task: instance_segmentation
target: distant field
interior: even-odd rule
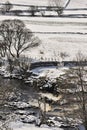
[[[42,5],[43,6],[44,5],[48,5],[50,2],[51,1],[53,0],[9,0],[11,3],[24,4],[29,4],[38,5]],[[68,4],[68,8],[83,8],[87,7],[87,0],[71,0],[69,6]],[[4,2],[8,0],[1,0],[0,1],[0,2]]]
[[[73,59],[78,51],[80,51],[86,55],[87,55],[87,19],[71,18],[73,19],[67,18],[36,18],[34,19],[30,18],[29,20],[25,21],[26,24],[28,28],[29,28],[34,32],[47,32],[43,34],[38,33],[34,34],[36,35],[42,40],[42,44],[39,48],[34,50],[33,52],[32,49],[30,53],[33,53],[33,56],[37,54],[38,55],[41,57],[45,57],[45,56],[50,58],[51,57],[55,57],[57,58],[59,52],[67,52],[69,55],[68,59]],[[38,54],[43,51],[44,53],[42,54]],[[51,34],[52,33],[54,34]]]
[[[76,57],[75,56],[78,51],[80,51],[84,54],[87,55],[87,19],[85,18],[54,18],[30,17],[20,17],[4,16],[0,16],[1,21],[2,20],[7,19],[12,19],[17,18],[23,20],[28,28],[35,32],[35,35],[39,37],[40,40],[41,38],[42,43],[39,47],[31,49],[32,50],[27,51],[25,55],[31,56],[31,57],[39,59],[42,57],[47,58],[52,58],[57,59],[58,57],[59,52],[65,52],[70,56],[65,59],[67,60],[71,60]]]
[[[31,57],[39,59],[42,57],[47,58],[51,58],[58,59],[58,54],[61,52],[65,52],[70,56],[65,59],[66,60],[71,60],[76,57],[75,56],[78,51],[80,51],[86,55],[87,55],[87,18],[87,11],[86,9],[84,10],[65,10],[63,15],[65,16],[60,18],[56,17],[26,17],[8,16],[0,16],[0,20],[9,19],[19,19],[23,20],[28,28],[32,30],[35,34],[37,36],[41,39],[42,43],[39,47],[31,49],[28,51],[27,51],[25,55],[31,56]],[[48,3],[48,1],[46,0],[42,1],[42,0],[21,0],[9,0],[13,3],[26,4],[37,4],[38,2],[38,5],[47,5]],[[69,3],[68,9],[74,8],[85,8],[87,7],[87,0],[71,0],[70,5]],[[1,0],[1,2],[4,2],[6,0]],[[75,18],[77,17],[81,17],[79,18]],[[86,17],[85,18],[81,18],[82,17]],[[21,9],[23,8],[21,7],[20,7]],[[73,16],[72,17],[68,17],[71,16]],[[74,19],[73,17],[74,16]]]

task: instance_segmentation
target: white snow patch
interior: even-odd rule
[[[32,70],[32,72],[38,75],[40,76],[38,77],[47,77],[51,79],[52,79],[56,78],[65,73],[64,71],[69,68],[64,67],[61,67],[57,69],[56,67],[39,67],[37,68]]]
[[[60,128],[52,127],[44,126],[46,125],[39,127],[37,127],[33,125],[29,124],[25,124],[18,121],[19,122],[11,122],[11,128],[13,128],[13,130],[32,130],[30,129],[35,130],[63,130]]]

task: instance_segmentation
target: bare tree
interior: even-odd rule
[[[32,15],[30,16],[35,16],[35,14],[38,10],[38,7],[36,6],[30,6],[28,10],[28,12]]]
[[[68,70],[66,72],[63,76],[62,74],[61,82],[61,86],[65,86],[62,88],[66,90],[66,92],[70,92],[69,91],[75,94],[74,95],[72,98],[74,98],[77,106],[78,106],[77,115],[79,119],[79,116],[81,120],[82,120],[86,130],[87,130],[87,68],[86,66],[87,62],[85,57],[80,53],[78,53],[76,63],[77,61],[77,65],[74,67],[72,67]]]
[[[0,26],[0,35],[2,42],[5,47],[6,54],[11,56],[8,57],[10,57],[19,58],[22,53],[30,48],[38,46],[40,43],[40,39],[39,41],[38,37],[35,37],[32,32],[32,31],[26,28],[24,23],[20,20],[15,19],[13,20],[6,20],[2,21],[1,25]],[[2,48],[3,50],[3,45]]]
[[[7,11],[8,13],[13,7],[13,5],[8,1],[6,1],[1,8],[1,11],[4,15]]]
[[[38,102],[38,106],[40,110],[39,111],[39,121],[36,122],[36,125],[40,127],[42,124],[46,124],[47,123],[46,114],[46,98],[45,97],[41,98],[43,97],[39,97]],[[43,111],[42,108],[42,104],[43,106]]]
[[[49,6],[54,6],[53,10],[57,12],[58,16],[62,16],[60,15],[64,12],[63,11],[68,5],[70,1],[71,0],[51,0],[49,4],[51,5]]]
[[[4,41],[0,41],[0,55],[1,57],[5,57],[6,53],[6,47],[4,43],[2,42]]]
[[[67,57],[69,57],[68,53],[64,52],[60,52],[60,56],[62,60],[62,61]]]
[[[6,120],[7,115],[5,115],[8,107],[8,102],[9,102],[10,96],[11,96],[13,89],[10,85],[8,86],[8,85],[6,87],[5,86],[3,87],[3,85],[2,85],[4,82],[1,82],[1,84],[0,84],[0,111],[2,111],[2,113],[0,113],[0,121],[3,121],[3,128],[4,128],[4,124]],[[1,126],[0,127],[1,128]],[[0,124],[1,125],[1,124]]]
[[[5,82],[1,82],[0,89],[0,108],[3,107],[4,107],[4,105],[8,103],[9,97],[11,96],[11,92],[13,92],[13,90],[12,86],[8,85],[5,87],[3,87],[3,83]]]

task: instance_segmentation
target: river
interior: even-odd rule
[[[38,105],[38,100],[40,96],[40,94],[38,90],[34,88],[29,86],[29,85],[24,83],[22,80],[12,79],[4,78],[0,76],[0,97],[3,98],[3,102],[1,102],[0,101],[0,105],[3,107],[0,107],[0,113],[3,113],[4,117],[6,112],[7,113],[9,114],[10,112],[10,114],[15,112],[15,108],[11,107],[13,108],[9,108],[7,104],[9,103],[7,102],[18,102],[16,103],[20,102],[20,106],[18,107],[20,107],[22,103],[27,103],[31,105],[32,107],[30,108],[32,109],[28,109],[29,112],[29,110],[32,111],[32,110],[36,112],[38,112],[38,109],[35,108],[38,108],[39,104]],[[48,112],[51,108],[47,102],[46,105],[46,109]],[[39,102],[41,103],[41,109],[44,109],[44,103]],[[24,107],[25,111],[26,111],[26,110]],[[16,110],[17,112],[17,107]],[[2,104],[3,103],[3,106]],[[4,105],[5,104],[7,105]]]

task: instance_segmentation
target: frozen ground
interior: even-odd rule
[[[25,53],[24,53],[25,55],[33,58],[40,59],[43,57],[43,60],[45,60],[49,58],[51,61],[51,58],[58,60],[61,60],[58,56],[60,52],[65,52],[69,55],[63,60],[72,60],[74,59],[76,54],[80,51],[85,55],[87,55],[87,19],[85,18],[50,18],[42,17],[44,18],[38,17],[22,17],[4,16],[0,16],[0,20],[9,19],[14,19],[14,18],[23,20],[28,28],[32,30],[35,34],[37,36],[41,39],[42,43],[39,47],[31,49]]]
[[[45,6],[49,4],[50,2],[51,1],[53,0],[43,0],[44,1],[40,0],[32,0],[34,1],[30,0],[8,0],[13,3],[24,4],[28,4],[39,5],[43,5],[41,6],[45,5]],[[71,0],[69,6],[68,4],[68,8],[78,8],[87,7],[87,0]],[[7,0],[0,0],[0,2],[4,2]],[[64,1],[66,0],[61,0],[63,1]],[[59,1],[60,1],[60,0],[59,0]]]
[[[38,127],[37,127],[33,125],[26,124],[26,125],[20,122],[15,122],[17,123],[13,122],[15,123],[11,123],[11,128],[12,126],[13,130],[32,130],[30,129],[35,130],[64,130],[60,128],[51,128],[46,126]]]
[[[41,127],[38,127],[34,125],[30,124],[25,124],[19,121],[15,122],[10,122],[10,126],[12,129],[13,130],[32,130],[30,129],[35,130],[64,130],[64,129],[56,127],[50,127],[46,125],[42,125]],[[85,130],[84,126],[82,125],[80,125],[76,128],[78,129],[79,127],[79,130]]]
[[[80,51],[85,55],[87,55],[87,18],[78,18],[60,17],[61,18],[56,17],[52,18],[53,17],[46,18],[48,17],[23,17],[5,16],[0,16],[0,20],[9,19],[14,19],[14,18],[23,20],[28,28],[35,32],[35,35],[39,37],[40,40],[41,38],[42,43],[39,47],[31,49],[25,53],[23,54],[29,57],[35,58],[40,60],[41,59],[43,58],[43,60],[52,60],[52,58],[55,60],[61,60],[58,55],[59,55],[60,52],[65,52],[69,55],[64,60],[72,60],[74,59],[76,54]],[[45,1],[39,0],[9,0],[13,3],[24,4],[34,4],[43,5],[47,5],[49,4],[49,0],[43,0]],[[71,0],[70,3],[67,8],[86,8],[87,6],[87,0]],[[64,15],[75,15],[79,16],[80,14],[80,17],[87,14],[87,10],[74,10],[70,11],[70,10],[67,11],[68,10],[64,11]],[[1,0],[1,2],[4,2],[6,0]],[[23,7],[18,7],[21,8]],[[18,8],[17,6],[16,8]]]
[[[67,68],[63,67],[58,68],[58,69],[55,67],[39,67],[37,68],[32,70],[32,72],[38,75],[40,76],[38,77],[46,77],[50,79],[54,79],[58,77],[63,74],[64,74],[65,70],[67,70]]]
[[[59,60],[63,60],[59,58],[59,53],[62,52],[66,52],[69,56],[64,59],[65,60],[73,60],[78,51],[80,51],[85,55],[87,56],[87,18],[78,18],[60,17],[61,18],[56,17],[52,18],[51,16],[50,18],[44,17],[23,17],[5,16],[0,16],[0,19],[1,21],[5,19],[19,19],[23,20],[28,28],[35,32],[35,36],[37,36],[41,39],[42,43],[39,47],[32,49],[31,49],[25,53],[23,53],[27,56],[34,58],[39,59],[43,58],[43,60],[53,60],[51,59]],[[62,130],[58,128],[51,128],[44,126],[39,128],[32,125],[29,125],[18,122],[14,123],[11,124],[13,130],[36,130]],[[54,77],[54,78],[58,76],[59,74],[63,73],[62,69],[58,69],[52,68],[48,70],[45,67],[45,69],[39,68],[38,70],[34,70],[32,71],[39,73],[41,77],[42,76]],[[9,0],[13,3],[26,4],[37,4],[38,2],[38,5],[47,5],[48,3],[48,1],[36,0],[13,0]],[[71,0],[70,4],[69,4],[68,8],[86,8],[87,6],[87,0]],[[80,10],[78,11],[72,11],[73,14],[87,14],[87,12],[86,10],[82,11]],[[69,11],[64,11],[64,15],[68,15],[72,13]],[[2,0],[3,3],[4,0]]]

